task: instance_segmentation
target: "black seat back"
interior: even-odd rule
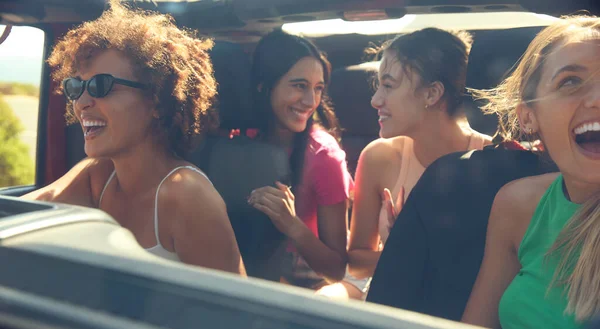
[[[498,85],[513,69],[533,38],[544,27],[528,27],[521,28],[498,30],[487,30],[475,32],[474,42],[469,57],[466,84],[468,88],[481,89],[489,89]],[[484,115],[478,107],[483,104],[467,95],[464,102],[465,111],[470,124],[475,130],[488,135],[494,135],[498,125],[498,119],[496,115]]]
[[[531,152],[488,148],[480,151],[454,153],[440,158],[428,167],[410,194],[391,231],[375,271],[367,301],[459,321],[466,305],[483,258],[488,219],[495,196],[501,187],[513,180],[555,171],[555,167]]]
[[[250,69],[251,65],[249,55],[244,52],[240,45],[234,43],[218,41],[210,51],[211,60],[213,65],[215,78],[218,82],[217,91],[217,106],[219,110],[220,129],[231,129],[255,127],[254,117],[252,112],[250,86]]]
[[[253,121],[250,88],[250,59],[238,44],[218,42],[210,52],[218,85],[218,105],[220,121],[220,131],[225,132],[224,136],[212,136],[205,138],[202,145],[188,155],[187,160],[195,164],[207,174],[226,203],[229,218],[235,233],[238,245],[249,276],[278,281],[280,277],[281,262],[284,250],[284,235],[278,231],[267,216],[248,205],[247,200],[251,191],[257,188],[274,184],[276,180],[285,181],[289,176],[289,164],[287,153],[283,149],[242,136],[230,138],[227,133],[231,129],[244,129],[257,126]]]
[[[342,136],[343,147],[347,156],[348,168],[350,173],[354,174],[361,151],[372,141],[378,138],[379,130],[377,111],[371,107],[371,101],[374,91],[372,82],[376,76],[378,68],[378,62],[363,63],[365,64],[351,66],[337,69],[332,72],[329,95],[334,106],[336,114],[343,129]]]
[[[84,149],[84,144],[85,142],[83,133],[80,124],[72,124],[65,127],[66,154],[66,166],[67,170],[70,169],[86,157]]]
[[[248,204],[247,199],[252,191],[257,188],[269,185],[273,186],[275,181],[285,181],[289,175],[289,164],[287,156],[284,150],[270,144],[262,143],[243,137],[231,139],[227,137],[208,137],[200,149],[190,154],[188,160],[202,169],[209,177],[217,190],[225,201],[229,218],[235,233],[236,239],[249,276],[278,281],[280,277],[281,262],[284,250],[284,235],[277,230],[268,217]]]

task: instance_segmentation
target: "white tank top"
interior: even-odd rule
[[[171,175],[178,170],[183,168],[192,170],[203,176],[210,181],[206,174],[196,168],[192,166],[180,166],[175,168],[164,177],[161,181],[157,188],[155,197],[154,206],[154,228],[157,245],[153,247],[145,249],[147,251],[155,255],[169,260],[180,261],[176,253],[168,250],[163,247],[160,241],[159,235],[158,218],[158,197],[160,188],[164,181]],[[104,193],[108,186],[111,181],[115,175],[116,171],[113,171],[106,183],[101,193],[98,205],[99,209],[101,204]]]

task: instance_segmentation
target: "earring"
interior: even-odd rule
[[[427,103],[425,106],[425,109],[428,109],[429,107],[429,105]]]
[[[526,129],[526,133],[528,134],[532,134],[534,132],[532,128],[530,127]]]

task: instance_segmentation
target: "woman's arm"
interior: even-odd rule
[[[309,266],[317,273],[323,276],[330,282],[336,282],[342,280],[345,274],[346,264],[346,249],[347,213],[348,211],[347,202],[346,200],[337,204],[318,206],[317,210],[319,239],[303,223],[296,228],[289,236],[300,254],[306,261]]]
[[[303,178],[302,185],[315,195],[309,196],[314,199],[314,204],[307,204],[308,207],[317,207],[308,211],[316,211],[318,236],[296,215],[295,197],[287,186],[277,183],[277,187],[264,187],[253,191],[249,202],[269,216],[277,228],[289,238],[295,245],[298,252],[312,269],[330,282],[340,281],[344,277],[347,259],[346,246],[348,201],[352,184],[352,179],[346,168],[345,154],[332,139],[332,143],[317,150],[306,163],[307,169]]]
[[[360,155],[357,167],[353,209],[352,214],[349,246],[348,251],[350,273],[357,278],[363,278],[372,276],[381,254],[378,248],[379,240],[378,224],[379,216],[382,205],[382,197],[383,187],[380,183],[383,172],[390,163],[393,154],[387,141],[377,140],[366,147]]]
[[[174,179],[165,182],[161,190],[159,208],[159,218],[170,219],[172,230],[172,244],[180,260],[185,263],[234,273],[246,276],[245,269],[233,231],[227,213],[224,201],[208,180],[194,172],[188,171],[181,171],[182,179]]]
[[[346,262],[346,240],[347,200],[336,204],[317,206],[319,238],[310,230],[296,214],[295,207],[295,197],[287,186],[277,182],[277,188],[271,187],[263,187],[252,192],[249,203],[269,216],[275,226],[293,242],[301,256],[305,259],[308,265],[317,273],[323,276],[330,282],[340,281],[344,277]]]
[[[345,154],[332,139],[332,143],[328,144],[317,150],[313,157],[305,164],[308,168],[303,178],[302,185],[306,186],[314,196],[317,215],[317,222],[318,238],[304,225],[296,231],[303,234],[291,234],[290,237],[300,254],[314,271],[323,276],[330,282],[336,282],[342,280],[345,276],[347,260],[347,243],[348,201],[352,192],[353,182],[350,174],[347,170]]]
[[[483,261],[476,281],[462,318],[462,322],[493,328],[500,328],[498,309],[500,300],[505,291],[521,268],[518,258],[518,249],[541,195],[535,192],[535,184],[531,183],[532,178],[526,178],[506,184],[497,194],[492,207],[489,220]]]
[[[113,168],[111,160],[103,160],[90,158],[86,158],[77,164],[62,177],[47,186],[27,194],[22,197],[26,199],[43,201],[65,203],[89,207],[97,207],[96,200],[100,196],[92,191],[92,179],[97,178],[104,177],[108,178]],[[93,176],[92,171],[98,174]]]

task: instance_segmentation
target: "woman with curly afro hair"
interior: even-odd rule
[[[215,123],[210,108],[217,89],[208,52],[213,41],[197,39],[191,32],[178,29],[169,16],[126,8],[119,1],[113,0],[109,9],[94,21],[86,22],[72,30],[56,45],[48,61],[53,70],[53,80],[62,82],[58,92],[68,97],[67,121],[80,123],[84,133],[86,158],[55,182],[26,196],[33,199],[73,204],[102,209],[133,233],[139,244],[149,252],[167,259],[241,274],[245,271],[223,200],[202,171],[182,159],[196,137]]]

